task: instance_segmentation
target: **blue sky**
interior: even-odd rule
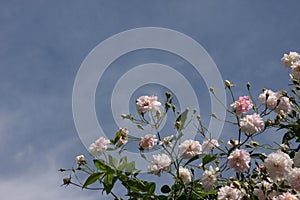
[[[57,172],[58,168],[71,166],[79,153],[88,154],[77,134],[72,115],[72,89],[76,74],[81,64],[90,51],[102,41],[115,34],[129,29],[148,26],[169,28],[186,34],[201,44],[212,57],[224,79],[229,79],[240,87],[236,94],[243,94],[245,82],[250,81],[254,89],[254,94],[259,94],[262,87],[267,87],[276,91],[288,85],[288,70],[283,67],[280,61],[283,53],[291,50],[300,51],[300,15],[299,10],[300,2],[296,0],[288,0],[283,2],[265,1],[215,1],[142,1],[138,0],[110,1],[82,1],[78,0],[60,1],[31,1],[1,0],[0,5],[0,97],[0,192],[3,199],[45,200],[56,199],[88,200],[99,199],[99,194],[94,192],[83,192],[77,188],[60,188],[62,175]],[[157,58],[155,53],[136,58],[141,62]],[[97,103],[101,102],[101,98],[97,98]]]

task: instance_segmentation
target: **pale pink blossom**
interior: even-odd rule
[[[128,141],[128,136],[127,138],[128,132],[129,131],[125,128],[120,128],[118,132],[119,133],[119,137],[118,142],[117,140],[118,145],[123,145],[127,143]]]
[[[294,63],[293,64],[291,67],[292,68],[291,75],[293,79],[300,79],[300,61],[298,61]]]
[[[105,150],[106,152],[106,150],[108,146],[107,145],[111,142],[103,137],[100,137],[100,138],[90,145],[89,150],[90,154],[94,156],[100,156]]]
[[[80,155],[76,157],[76,162],[78,165],[82,165],[86,163],[84,155]]]
[[[281,59],[281,60],[286,67],[291,68],[292,65],[300,59],[300,55],[296,52],[289,52],[289,54],[284,54],[284,55]]]
[[[291,170],[292,165],[293,163],[292,159],[290,159],[289,155],[281,151],[277,151],[268,155],[266,159],[264,160],[264,164],[271,179],[275,180],[273,181],[285,179],[286,177]]]
[[[208,191],[214,189],[215,185],[216,187],[217,181],[217,177],[218,177],[220,173],[219,173],[217,168],[215,171],[211,165],[209,168],[209,170],[205,170],[201,178],[201,182],[203,187],[205,191]]]
[[[241,131],[244,132],[252,134],[258,132],[262,131],[264,125],[264,121],[262,119],[259,114],[255,113],[251,115],[246,115],[245,117],[240,119],[240,123]]]
[[[205,140],[202,145],[203,152],[209,152],[213,149],[220,146],[219,145],[219,144],[217,140],[216,139],[212,139],[210,140]]]
[[[156,143],[157,145],[157,141],[159,140],[157,140],[155,135],[149,134],[148,134],[143,137],[141,137],[141,140],[139,142],[139,146],[140,150],[148,150],[152,148]]]
[[[266,105],[268,109],[271,109],[272,110],[276,108],[278,101],[277,103],[278,99],[278,94],[274,92],[271,90],[265,90],[262,94],[258,95],[260,96],[258,97],[261,103]]]
[[[153,159],[152,159],[151,163],[148,168],[148,173],[151,173],[160,176],[162,171],[168,171],[170,170],[171,160],[166,154],[160,154],[162,155],[157,154],[159,155],[153,155]]]
[[[250,98],[251,97],[246,96],[242,96],[238,98],[238,100],[231,104],[232,109],[234,110],[237,115],[243,114],[249,111],[253,106],[253,104]]]
[[[165,145],[169,147],[173,147],[173,145],[171,141],[173,140],[174,136],[175,135],[171,135],[171,136],[164,137],[162,141],[159,142],[160,145]]]
[[[251,158],[250,159],[250,154],[244,150],[236,149],[229,155],[228,159],[228,163],[230,167],[231,168],[235,170],[233,171],[240,172],[246,171],[248,170],[250,166],[249,165]]]
[[[184,142],[179,145],[179,153],[183,159],[189,159],[197,155],[201,154],[202,148],[199,142],[198,141],[190,140],[185,140]]]
[[[297,196],[289,192],[285,192],[287,193],[284,193],[278,196],[279,197],[274,197],[273,200],[298,200],[298,196],[297,198],[298,194]]]
[[[299,191],[300,191],[300,168],[293,168],[288,174],[286,179],[287,179],[288,182],[291,186],[293,188]]]
[[[278,113],[282,111],[285,113],[290,112],[291,110],[291,106],[290,101],[288,97],[282,96],[282,92],[274,92],[271,90],[266,90],[261,94],[259,95],[259,99],[261,103],[266,105],[268,109],[273,110]]]
[[[223,186],[225,187],[221,187],[219,190],[217,199],[220,200],[240,200],[242,199],[244,195],[243,192],[235,188],[227,186]]]
[[[136,101],[136,106],[139,113],[144,113],[150,111],[152,111],[159,112],[161,104],[157,99],[158,99],[157,96],[150,96],[152,97],[146,96],[140,96]]]
[[[284,111],[282,112],[287,113],[291,111],[291,106],[290,101],[288,97],[282,96],[280,99],[280,101],[278,105],[275,110],[278,113],[280,113],[280,111]]]
[[[294,158],[293,159],[295,167],[300,167],[300,152],[298,152],[300,151],[296,152]]]
[[[266,181],[262,181],[261,183],[256,184],[255,188],[253,192],[254,195],[258,197],[258,200],[264,200],[268,198],[274,198],[272,197],[276,196],[276,191],[273,190],[271,191],[272,184]]]
[[[188,183],[191,182],[192,176],[191,171],[188,169],[180,166],[179,169],[179,177],[184,183]]]

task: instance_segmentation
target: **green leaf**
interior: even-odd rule
[[[108,195],[110,193],[115,183],[118,179],[118,177],[115,177],[114,174],[106,174],[106,177],[105,175],[103,183],[104,185],[104,189]]]
[[[98,173],[94,173],[89,176],[83,185],[82,188],[86,188],[87,186],[92,184],[98,180],[99,180],[99,179],[103,174],[104,173],[96,172]]]
[[[203,156],[199,155],[197,155],[191,158],[186,162],[184,166],[185,166],[194,161],[201,158]]]
[[[136,170],[135,167],[135,161],[131,161],[133,162],[128,163],[125,168],[125,171],[131,173],[132,173]]]
[[[95,167],[101,171],[103,172],[110,173],[114,172],[114,171],[109,165],[108,166],[106,162],[100,159],[95,159],[94,162]]]
[[[203,166],[215,160],[216,159],[216,155],[205,155],[202,160],[202,162]]]
[[[168,193],[172,190],[171,189],[168,185],[165,185],[161,187],[161,192],[164,193]]]
[[[156,186],[155,182],[148,182],[147,185],[148,192],[146,193],[150,194],[153,194],[155,191]]]
[[[110,155],[108,155],[109,160],[109,164],[115,168],[119,167],[118,166],[118,162],[117,159]]]
[[[179,123],[179,126],[175,128],[177,128],[177,130],[181,130],[183,129],[187,118],[187,113],[188,115],[189,110],[187,107],[186,110],[179,115],[176,120],[176,123]]]

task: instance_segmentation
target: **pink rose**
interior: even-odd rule
[[[157,145],[157,141],[159,140],[155,139],[156,137],[156,136],[151,134],[147,134],[147,136],[146,134],[144,138],[143,136],[139,142],[139,146],[140,150],[148,150],[152,148],[156,143]]]
[[[234,169],[234,171],[239,172],[247,171],[248,170],[250,166],[249,165],[251,158],[250,159],[250,154],[244,150],[236,149],[229,155],[228,160],[229,167]]]
[[[253,106],[253,104],[250,98],[251,97],[245,96],[240,96],[242,97],[238,97],[240,98],[232,104],[231,105],[232,109],[236,112],[237,115],[243,114],[249,111]]]
[[[179,145],[179,154],[185,159],[189,159],[197,155],[201,154],[202,150],[202,148],[199,142],[198,141],[190,140],[185,140],[184,142]]]
[[[243,118],[240,119],[240,123],[241,131],[244,132],[252,134],[256,132],[258,132],[262,131],[263,125],[264,127],[264,122],[260,116],[260,115],[255,113],[252,115],[247,115]]]
[[[136,101],[136,106],[139,113],[144,113],[150,111],[152,111],[159,112],[159,108],[161,105],[162,104],[158,101],[157,100],[157,96],[150,96],[152,97],[146,96],[140,96]]]
[[[103,137],[100,137],[99,139],[94,142],[96,143],[92,143],[89,148],[89,153],[90,151],[91,155],[96,156],[100,156],[105,150],[106,152],[106,150],[108,146],[107,145],[111,142]]]

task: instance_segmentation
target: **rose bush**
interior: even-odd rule
[[[200,116],[195,116],[196,111],[190,114],[188,109],[181,113],[177,111],[172,95],[167,91],[164,104],[158,101],[158,96],[143,96],[136,100],[136,105],[138,116],[134,116],[130,114],[123,114],[122,117],[137,125],[141,130],[147,125],[151,126],[155,134],[146,133],[141,138],[137,138],[130,134],[130,130],[123,127],[116,132],[115,137],[109,140],[101,137],[91,144],[89,150],[90,154],[94,156],[93,167],[86,161],[84,155],[76,156],[76,162],[77,166],[70,169],[59,169],[63,172],[70,172],[70,176],[63,179],[63,185],[74,185],[86,189],[96,189],[111,195],[116,199],[215,199],[223,200],[256,199],[292,200],[300,198],[300,122],[299,113],[300,75],[299,64],[300,55],[295,52],[290,52],[281,59],[284,65],[291,69],[290,93],[284,90],[276,92],[265,88],[255,99],[251,93],[251,84],[247,83],[247,95],[236,98],[230,81],[226,80],[224,85],[232,98],[230,106],[224,105],[231,118],[225,122],[237,127],[237,133],[232,134],[232,139],[226,143],[211,137],[211,133],[203,126]],[[139,140],[137,147],[141,154],[141,159],[149,160],[148,172],[150,176],[160,176],[165,173],[172,177],[173,183],[167,183],[158,189],[155,182],[140,179],[140,171],[134,161],[128,162],[127,157],[122,154],[130,140]],[[164,136],[159,130],[162,122],[169,111],[175,115],[174,129],[176,134]],[[259,144],[257,138],[267,132],[277,132],[282,135],[282,142],[272,146]],[[182,137],[185,133],[186,127],[192,125],[191,121],[187,121],[189,114],[192,121],[197,123],[196,130],[201,139],[192,138],[182,141]],[[107,151],[119,151],[122,159],[118,160],[109,154],[106,155]],[[125,188],[125,194],[114,194],[114,188],[121,185]],[[159,153],[147,158],[144,152],[156,149]],[[86,175],[83,182],[78,175],[81,172]],[[210,89],[214,96],[218,98],[213,89]],[[145,119],[148,112],[151,120]]]

